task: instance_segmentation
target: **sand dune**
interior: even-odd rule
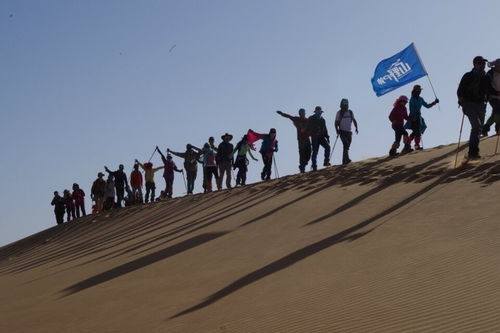
[[[90,216],[42,232],[0,248],[0,332],[496,332],[500,331],[500,292],[499,225],[500,155],[494,155],[496,138],[487,138],[481,142],[484,160],[453,169],[455,145],[437,147],[393,159],[382,157],[271,181],[204,195],[196,195],[112,212],[107,215]]]

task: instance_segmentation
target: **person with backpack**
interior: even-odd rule
[[[142,185],[143,187],[143,176],[140,170],[139,169],[139,165],[138,163],[134,163],[133,170],[130,175],[130,184],[134,199],[134,202],[142,202],[143,200]]]
[[[432,103],[428,103],[420,96],[422,89],[420,85],[415,85],[412,90],[409,105],[410,112],[409,113],[409,118],[405,125],[405,129],[411,129],[412,132],[409,138],[410,143],[415,139],[415,150],[419,150],[423,149],[421,145],[421,135],[426,131],[427,126],[423,117],[422,118],[421,110],[422,106],[430,108],[434,106],[439,103],[439,99],[436,98]]]
[[[96,210],[97,212],[101,212],[103,208],[105,193],[106,185],[106,181],[103,179],[104,175],[102,172],[99,172],[97,176],[98,177],[93,183],[91,190],[91,197],[92,199],[95,203]]]
[[[342,164],[345,165],[351,162],[349,155],[349,151],[352,140],[352,123],[355,127],[356,134],[358,134],[358,125],[353,113],[349,108],[349,104],[348,99],[341,99],[340,110],[337,112],[335,120],[335,127],[338,137],[339,135],[343,145],[343,155]]]
[[[407,153],[412,151],[408,134],[404,127],[404,122],[409,119],[407,110],[406,105],[408,102],[407,96],[402,95],[394,102],[392,111],[389,116],[389,120],[391,121],[392,127],[395,133],[395,140],[389,152],[389,156],[397,156],[397,150],[400,146],[401,138],[403,138],[404,147],[401,152],[402,154]]]
[[[215,145],[215,140],[213,136],[212,136],[208,138],[208,143],[211,149],[216,153],[217,153],[217,148]],[[208,192],[207,191],[206,182],[207,184],[206,173],[204,169],[203,176],[203,185],[204,193]],[[216,180],[217,182],[217,177]]]
[[[492,109],[492,113],[491,115],[483,127],[482,135],[487,136],[491,126],[495,122],[495,129],[496,135],[500,135],[500,59],[496,59],[496,60],[488,64],[491,68],[486,74],[488,81],[488,95],[489,103]]]
[[[278,142],[276,139],[276,128],[271,128],[268,134],[259,134],[249,130],[249,133],[252,133],[257,139],[262,139],[261,147],[259,151],[262,157],[263,162],[264,166],[261,173],[261,179],[267,181],[271,179],[272,167],[274,153],[278,151]]]
[[[251,149],[248,143],[247,139],[247,135],[244,135],[241,140],[237,144],[232,155],[236,154],[236,159],[234,163],[233,168],[234,169],[238,168],[236,179],[236,185],[244,186],[246,182],[246,175],[248,170],[248,166],[249,160],[248,162],[247,153],[255,161],[259,161],[251,154]]]
[[[146,204],[150,199],[150,203],[155,201],[155,190],[156,188],[154,178],[155,173],[160,170],[164,168],[163,166],[155,168],[153,168],[153,164],[151,162],[147,162],[143,164],[136,159],[135,158],[135,163],[139,165],[144,171],[145,175],[144,176],[146,182],[145,183],[145,187],[146,191],[144,201]]]
[[[173,171],[182,173],[183,169],[178,169],[170,154],[167,154],[166,159],[164,155],[160,150],[158,146],[156,148],[162,159],[164,166],[164,171],[163,176],[165,180],[166,188],[165,186],[164,196],[168,198],[172,198],[173,192],[173,184],[175,176]]]
[[[85,207],[85,199],[84,201],[85,194],[83,190],[81,189],[77,183],[74,183],[72,187],[73,191],[72,195],[74,202],[75,206],[76,216],[78,219],[80,216],[80,211],[82,216],[86,216]]]
[[[124,199],[125,193],[125,187],[126,187],[130,186],[128,184],[127,177],[124,171],[123,172],[124,168],[123,164],[119,164],[119,169],[115,171],[111,171],[105,166],[104,168],[107,173],[114,176],[113,177],[115,186],[117,199],[116,204],[117,207],[121,207],[122,200]]]
[[[308,118],[307,132],[311,136],[312,150],[312,170],[315,171],[317,170],[317,157],[319,150],[319,146],[322,146],[324,149],[324,166],[330,166],[330,142],[325,120],[322,116],[323,111],[320,106],[316,106],[313,115]]]
[[[58,225],[64,223],[65,205],[64,199],[59,195],[58,191],[54,191],[54,196],[52,202],[51,200],[51,205],[54,206],[54,211],[56,218],[56,222]]]
[[[187,194],[193,194],[195,182],[197,175],[197,164],[199,161],[201,154],[202,153],[200,149],[190,144],[186,144],[186,151],[183,153],[171,151],[169,148],[166,152],[171,154],[184,159],[184,169],[186,170],[187,186]]]
[[[487,60],[480,56],[476,56],[473,60],[473,68],[471,71],[464,74],[459,84],[457,91],[458,102],[461,107],[464,114],[468,119],[471,125],[471,131],[470,133],[468,159],[481,159],[479,145],[481,132],[483,128],[488,90],[488,79],[485,72],[485,67]]]
[[[65,204],[67,216],[67,222],[71,221],[71,220],[76,218],[75,213],[75,207],[74,203],[73,198],[69,190],[65,189],[63,192],[63,199]]]
[[[225,173],[226,176],[226,188],[231,190],[231,170],[233,162],[233,152],[234,148],[230,141],[232,140],[233,136],[227,133],[221,136],[222,141],[219,145],[217,149],[216,161],[218,166],[219,176],[217,179],[217,186],[218,190],[222,190],[222,184]]]
[[[299,154],[299,169],[301,173],[304,173],[307,165],[311,157],[311,143],[309,134],[307,130],[308,128],[308,120],[305,109],[302,108],[298,110],[299,116],[293,116],[278,110],[277,113],[283,117],[291,120],[297,131],[297,135]]]
[[[116,193],[115,188],[115,183],[113,174],[109,173],[106,182],[105,191],[105,195],[103,207],[103,210],[108,210],[112,209],[115,205],[115,197]]]

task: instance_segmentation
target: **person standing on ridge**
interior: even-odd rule
[[[236,185],[240,185],[244,186],[246,182],[246,176],[248,168],[248,159],[246,155],[248,154],[253,160],[258,162],[258,160],[252,155],[250,146],[248,144],[247,139],[247,135],[244,135],[240,142],[238,142],[234,150],[233,155],[237,154],[235,162],[233,168],[234,169],[238,168],[236,179]]]
[[[314,111],[314,115],[310,116],[308,119],[307,133],[311,136],[312,150],[312,170],[315,171],[317,170],[317,157],[320,144],[324,149],[324,166],[330,166],[330,144],[328,132],[325,120],[322,116],[323,111],[320,106],[316,106]]]
[[[125,194],[125,187],[126,187],[130,186],[128,184],[127,177],[124,171],[123,172],[124,168],[123,164],[119,164],[119,169],[115,171],[111,171],[105,166],[104,168],[107,173],[111,175],[113,175],[116,192],[117,200],[116,205],[117,207],[121,207],[121,203],[124,198]]]
[[[103,179],[104,175],[102,172],[99,172],[97,176],[98,177],[93,183],[91,190],[91,197],[95,204],[97,212],[101,212],[103,209],[106,185],[106,181]]]
[[[138,163],[134,163],[133,170],[130,175],[130,184],[131,188],[134,199],[134,202],[138,195],[138,202],[142,203],[143,199],[142,187],[143,185],[143,176],[140,170],[139,169],[139,165]]]
[[[65,189],[63,192],[63,197],[66,208],[67,218],[67,222],[68,222],[75,219],[76,218],[75,213],[75,207],[74,203],[73,198],[69,190]]]
[[[297,132],[297,136],[299,153],[299,169],[301,173],[305,173],[305,169],[311,157],[311,144],[308,132],[308,120],[305,109],[301,108],[299,111],[299,117],[290,115],[278,110],[277,113],[283,117],[290,119],[293,123],[296,128]]]
[[[54,206],[54,211],[56,218],[56,222],[58,225],[64,223],[65,205],[64,199],[59,195],[58,191],[56,191],[55,190],[53,199],[50,205]]]
[[[390,120],[392,124],[392,128],[395,133],[395,140],[389,152],[389,156],[397,156],[397,149],[399,148],[401,139],[403,137],[404,148],[401,152],[402,154],[407,153],[412,151],[408,134],[404,127],[404,121],[409,119],[407,110],[406,105],[408,102],[408,98],[402,94],[395,102],[392,110],[389,116],[389,120]]]
[[[430,108],[439,103],[439,99],[436,98],[433,102],[429,104],[420,96],[422,89],[420,85],[415,85],[412,90],[410,99],[409,104],[410,113],[409,114],[409,119],[405,125],[406,130],[411,128],[412,132],[409,138],[410,142],[415,140],[415,150],[421,150],[422,148],[420,144],[422,135],[425,131],[427,127],[424,119],[421,114],[421,110],[422,106]]]
[[[194,186],[197,175],[197,164],[201,155],[201,151],[199,148],[195,147],[190,144],[186,144],[186,151],[183,153],[171,151],[170,149],[167,149],[167,152],[184,159],[184,169],[186,170],[187,186],[187,194],[193,194]]]
[[[150,202],[154,202],[155,198],[155,191],[156,187],[155,185],[154,176],[157,171],[162,169],[164,168],[163,166],[155,168],[153,168],[153,164],[151,162],[147,162],[143,164],[141,163],[136,159],[135,158],[135,163],[136,163],[144,170],[145,174],[145,185],[146,191],[144,201],[147,204],[150,198]]]
[[[84,191],[81,189],[77,183],[74,183],[72,187],[73,191],[72,196],[74,201],[76,213],[76,217],[79,218],[80,216],[80,211],[82,215],[82,216],[86,216],[84,199],[85,195]]]
[[[219,145],[217,149],[216,161],[218,166],[219,176],[217,179],[217,186],[218,190],[222,190],[222,184],[225,173],[226,176],[226,185],[227,189],[231,189],[231,170],[233,162],[233,152],[234,148],[230,141],[232,140],[233,136],[227,133],[221,136],[222,141]]]
[[[212,136],[208,138],[208,143],[210,147],[215,153],[217,152],[217,148],[215,145],[215,140],[213,136]],[[204,169],[203,176],[203,185],[204,193],[208,192],[207,191],[206,184],[207,183],[205,170]],[[217,182],[217,177],[216,180]]]
[[[216,154],[211,147],[209,143],[205,143],[202,150],[202,159],[204,171],[205,187],[205,193],[212,192],[212,175],[217,182],[219,176],[218,176],[216,160]]]
[[[338,137],[339,135],[343,145],[343,155],[342,164],[345,165],[351,162],[349,155],[349,151],[352,140],[352,123],[355,127],[356,134],[358,134],[358,125],[353,113],[349,108],[349,104],[348,99],[341,99],[340,110],[337,112],[335,120],[335,127]]]
[[[459,84],[457,91],[458,103],[462,108],[463,113],[468,119],[471,125],[471,130],[470,134],[468,158],[471,159],[480,159],[479,139],[483,127],[485,115],[488,87],[488,80],[485,71],[485,67],[487,60],[480,56],[476,56],[473,60],[473,68],[471,71],[464,74]]]
[[[165,193],[165,197],[170,198],[172,198],[173,192],[173,184],[175,176],[174,175],[174,171],[178,172],[182,172],[183,170],[179,170],[176,165],[172,158],[172,155],[168,154],[166,158],[160,150],[158,146],[156,148],[162,159],[162,161],[164,165],[164,171],[163,176],[165,180],[166,187],[164,193]]]
[[[492,68],[486,73],[489,84],[488,87],[489,102],[492,108],[492,113],[485,125],[483,127],[483,135],[487,136],[489,131],[492,124],[495,123],[495,131],[498,136],[500,133],[500,59],[496,59],[496,60],[488,64]]]
[[[261,180],[270,180],[271,175],[272,171],[272,166],[274,153],[278,151],[278,142],[276,139],[276,129],[271,128],[268,134],[263,134],[257,133],[250,129],[248,130],[247,135],[247,144],[253,149],[255,141],[262,139],[262,144],[259,152],[261,153],[264,165],[261,175]]]

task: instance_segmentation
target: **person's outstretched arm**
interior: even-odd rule
[[[285,118],[291,119],[294,117],[289,114],[283,112],[279,110],[277,111],[276,112],[276,113]]]
[[[163,153],[162,153],[158,146],[156,146],[156,149],[162,158],[163,160],[165,157]]]
[[[136,159],[135,158],[135,162],[145,171],[145,168],[143,164]]]

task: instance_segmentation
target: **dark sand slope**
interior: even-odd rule
[[[497,138],[482,140],[483,161],[452,169],[455,145],[434,148],[395,159],[383,158],[371,159],[344,167],[336,166],[314,173],[286,177],[270,182],[204,195],[198,195],[113,212],[108,216],[89,217],[41,232],[0,249],[0,332],[500,332],[500,155],[492,156]]]

